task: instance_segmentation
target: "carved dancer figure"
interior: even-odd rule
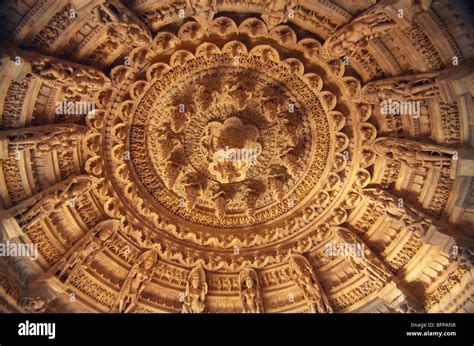
[[[263,313],[263,306],[261,293],[261,289],[259,281],[258,273],[254,269],[250,268],[245,268],[240,272],[239,277],[239,289],[240,287],[239,295],[241,299],[244,313]]]
[[[396,27],[396,22],[385,13],[385,8],[387,4],[381,4],[372,7],[341,28],[329,37],[323,46],[329,56],[335,58],[352,55],[361,49],[367,46],[369,41],[375,38],[380,37],[386,34]]]
[[[358,271],[362,271],[365,276],[372,282],[382,288],[386,282],[387,283],[390,277],[390,273],[384,269],[382,264],[380,261],[376,261],[368,249],[365,249],[365,257],[359,256],[347,256],[354,270]],[[357,236],[348,230],[342,227],[334,227],[332,232],[337,243],[343,244],[348,243],[363,243]]]
[[[421,237],[425,233],[433,222],[431,218],[414,208],[406,202],[401,205],[400,204],[399,198],[382,189],[376,188],[363,190],[363,195],[371,200],[374,205],[375,209],[384,213],[393,220],[397,222],[405,229],[419,233]]]
[[[98,180],[87,176],[81,176],[70,179],[68,182],[62,182],[48,193],[40,193],[39,196],[35,196],[18,205],[13,207],[5,212],[11,215],[20,215],[18,221],[25,229],[37,222],[42,218],[48,216],[53,212],[58,210],[75,199],[74,198],[82,195],[90,191],[98,184]]]
[[[384,79],[367,83],[361,90],[361,97],[363,101],[373,104],[381,104],[382,101],[385,101],[390,99],[396,101],[422,101],[428,98],[439,96],[439,87],[437,81],[440,71],[435,71],[433,72],[427,72],[410,75]]]
[[[273,28],[282,23],[286,23],[291,15],[291,10],[297,5],[297,1],[293,0],[267,0],[262,17],[266,24],[269,30],[273,29]]]
[[[152,279],[155,271],[158,258],[157,253],[153,250],[148,250],[141,255],[131,269],[122,287],[117,300],[118,312],[121,313],[128,313],[135,307],[138,302],[138,300],[146,286]]]
[[[208,285],[206,281],[206,277],[205,272],[202,266],[198,265],[189,272],[188,281],[186,285],[186,289],[184,293],[184,299],[182,307],[182,313],[202,313],[205,308],[205,298],[208,292]]]
[[[311,310],[315,313],[329,313],[334,312],[327,297],[324,292],[321,285],[317,279],[313,269],[311,265],[305,257],[301,255],[292,255],[290,258],[290,268],[291,278],[302,292],[304,297],[310,302]]]
[[[132,47],[140,47],[149,45],[151,41],[151,36],[145,26],[136,21],[132,20],[131,14],[125,13],[125,9],[117,7],[114,3],[107,1],[94,8],[93,13],[94,19],[107,28],[108,37],[112,39],[116,44],[120,43]]]
[[[31,62],[31,74],[37,78],[42,80],[50,85],[57,84],[63,87],[66,97],[71,98],[80,97],[110,86],[110,79],[102,72],[93,68],[74,63],[68,62],[52,57],[29,53],[29,59]]]
[[[426,143],[406,139],[387,137],[376,139],[374,143],[374,149],[377,154],[384,156],[399,162],[404,163],[409,167],[415,169],[423,168],[428,169],[440,169],[448,173],[455,157],[456,151],[451,148],[445,147],[439,145]]]
[[[100,223],[92,229],[74,245],[72,249],[66,253],[66,255],[53,266],[53,271],[59,273],[58,277],[67,283],[80,268],[86,268],[91,264],[98,253],[99,253],[109,246],[116,234],[119,224],[118,220],[107,220]]]
[[[34,128],[27,128],[17,131],[15,135],[8,135],[10,131],[5,134],[9,139],[9,145],[14,148],[19,149],[31,149],[40,152],[49,152],[53,150],[67,149],[74,143],[79,143],[87,132],[87,128],[81,126],[47,125]]]

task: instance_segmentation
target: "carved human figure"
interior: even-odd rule
[[[281,201],[284,197],[284,192],[285,194],[284,188],[286,183],[288,179],[288,175],[285,167],[279,166],[271,166],[268,171],[267,179],[268,187],[274,197],[277,201]]]
[[[187,282],[182,306],[182,313],[202,313],[205,308],[205,300],[208,290],[208,285],[206,281],[206,277],[205,272],[202,266],[198,265],[190,271]]]
[[[230,117],[222,123],[217,121],[210,122],[206,127],[201,138],[201,146],[207,152],[207,156],[209,163],[208,170],[219,182],[224,183],[237,182],[245,180],[248,171],[252,166],[256,164],[259,154],[261,153],[262,147],[258,140],[260,136],[259,130],[253,125],[244,125],[240,118],[234,117]]]
[[[294,0],[267,0],[263,11],[262,18],[265,22],[269,30],[282,23],[286,23],[291,16],[294,16],[291,11],[298,3]]]
[[[261,294],[261,289],[259,281],[258,273],[253,269],[249,268],[245,268],[240,272],[239,277],[239,288],[240,286],[239,295],[242,301],[243,313],[263,313],[263,306]]]
[[[158,259],[157,253],[153,250],[148,250],[141,255],[131,269],[122,287],[117,300],[118,312],[121,313],[128,313],[135,307],[141,294],[153,277]]]
[[[83,176],[81,177],[77,177],[65,182],[58,184],[57,188],[53,189],[48,193],[42,194],[38,197],[33,196],[32,198],[6,211],[19,216],[18,221],[24,228],[27,228],[41,219],[41,218],[49,216],[52,212],[58,210],[67,204],[72,202],[74,198],[84,194],[94,188],[97,184],[99,180]]]
[[[206,181],[203,176],[196,172],[189,172],[184,175],[181,181],[182,185],[184,188],[184,192],[186,199],[186,207],[190,209],[194,208],[199,198],[202,194],[204,188],[206,184]]]
[[[49,152],[53,150],[67,149],[74,143],[80,143],[88,128],[76,126],[71,126],[55,125],[53,126],[42,126],[30,129],[28,128],[23,130],[16,135],[10,136],[10,145],[18,149],[31,149],[37,152]]]
[[[102,25],[106,27],[108,36],[112,42],[119,43],[132,47],[140,47],[149,45],[151,41],[151,37],[146,28],[139,25],[139,23],[134,22],[127,13],[123,13],[123,9],[117,7],[109,1],[106,1],[94,8],[93,13],[94,19]]]
[[[51,57],[39,55],[33,57],[29,57],[31,64],[31,74],[47,83],[51,84],[55,83],[63,87],[66,97],[71,98],[80,97],[110,86],[110,79],[102,72],[93,68],[74,63],[64,61]]]
[[[371,200],[376,210],[384,213],[393,220],[400,224],[405,229],[419,233],[419,235],[423,235],[428,229],[433,222],[430,217],[413,207],[408,203],[399,200],[399,198],[384,190],[379,188],[363,189],[363,195]]]
[[[25,297],[21,298],[20,303],[22,307],[24,312],[29,313],[45,313],[48,308],[51,301],[39,296],[34,297],[36,298],[30,297]]]
[[[362,271],[365,276],[372,282],[381,288],[388,281],[391,275],[387,270],[383,268],[383,264],[379,261],[376,261],[369,249],[364,248],[364,256],[347,256],[347,257],[355,271]],[[331,230],[336,242],[340,244],[363,244],[363,242],[352,232],[342,227],[335,227]]]
[[[434,144],[424,143],[406,139],[387,137],[383,138],[378,138],[374,143],[374,148],[376,153],[394,160],[404,163],[409,167],[414,169],[425,168],[440,169],[448,173],[456,153],[454,149]]]
[[[437,78],[441,72],[435,71],[433,72],[427,72],[410,75],[384,79],[367,83],[361,90],[361,97],[363,101],[373,104],[379,104],[390,99],[394,101],[422,101],[428,98],[439,96],[439,87],[437,82]]]
[[[310,302],[311,310],[316,313],[331,313],[333,310],[326,295],[325,294],[323,289],[317,278],[311,265],[305,257],[301,255],[292,255],[289,262],[290,268],[290,274],[292,279],[301,291],[306,299]]]
[[[376,5],[360,15],[337,31],[327,39],[324,45],[326,51],[330,57],[337,58],[346,55],[346,56],[355,54],[354,53],[367,46],[368,42],[373,39],[384,35],[392,30],[396,25],[395,21],[388,17],[385,11],[384,5],[380,6]]]
[[[295,113],[285,112],[281,120],[280,125],[279,131],[288,142],[290,146],[295,146],[299,143],[300,137],[299,120]]]
[[[221,186],[210,189],[210,194],[211,194],[210,198],[213,202],[216,209],[215,210],[215,215],[218,217],[225,217],[226,213],[226,209],[227,205],[231,199],[227,193],[227,192],[222,189]]]
[[[231,101],[235,105],[236,105],[238,110],[243,110],[247,106],[248,100],[252,97],[252,92],[248,91],[245,84],[241,82],[237,82],[236,84],[230,84],[232,85],[226,84],[224,86],[224,94],[227,100]]]

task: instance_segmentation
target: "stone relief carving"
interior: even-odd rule
[[[372,7],[358,16],[338,30],[327,39],[324,44],[324,48],[329,56],[335,58],[343,56],[350,56],[359,51],[367,46],[369,41],[387,34],[397,26],[396,22],[385,11],[385,4],[377,4]]]
[[[158,256],[156,252],[152,250],[148,250],[141,255],[133,265],[124,282],[119,293],[116,304],[119,313],[127,313],[132,311],[137,305],[140,297],[143,291],[152,279],[156,269],[156,265],[158,260]]]
[[[116,234],[118,227],[118,220],[108,220],[100,223],[93,228],[74,244],[72,248],[64,255],[62,259],[55,264],[48,272],[57,273],[57,276],[66,283],[68,283],[70,277],[74,277],[77,271],[83,268],[87,268],[95,258],[97,254],[107,248],[113,240]]]
[[[219,14],[223,2],[188,0],[143,10],[139,15],[157,35],[152,44],[148,29],[116,1],[105,1],[93,11],[94,19],[103,27],[104,40],[86,60],[104,63],[120,48],[136,49],[130,54],[131,66],[121,66],[109,73],[114,87],[98,96],[96,118],[85,120],[90,132],[85,140],[81,129],[69,126],[9,137],[8,149],[21,148],[40,153],[58,151],[60,176],[73,176],[71,160],[82,161],[64,153],[82,140],[88,156],[85,170],[99,179],[107,176],[108,193],[98,193],[94,180],[91,187],[80,177],[30,198],[21,181],[22,166],[9,154],[1,163],[7,190],[14,207],[10,210],[49,265],[56,266],[60,277],[102,306],[124,312],[153,310],[144,299],[136,306],[146,286],[162,310],[190,312],[223,311],[222,302],[236,305],[234,311],[240,309],[239,297],[245,312],[263,312],[260,287],[278,290],[293,279],[315,312],[350,309],[352,305],[381,288],[391,277],[374,256],[367,262],[351,259],[351,267],[367,276],[367,282],[339,296],[333,293],[341,286],[331,287],[331,304],[318,280],[327,285],[326,276],[316,277],[312,268],[293,256],[315,250],[329,226],[355,222],[357,231],[368,232],[381,214],[388,215],[392,229],[398,226],[415,231],[397,255],[387,263],[391,270],[400,273],[423,247],[421,235],[446,208],[446,201],[438,196],[452,191],[448,174],[452,163],[450,149],[420,142],[378,139],[370,107],[385,99],[438,102],[440,94],[437,71],[373,81],[361,89],[356,77],[362,72],[366,81],[388,74],[379,54],[372,54],[368,43],[392,30],[394,22],[378,4],[344,26],[337,25],[351,16],[339,6],[327,3],[315,7],[295,1],[244,2],[225,0],[225,8],[243,5],[255,11],[247,20],[243,11],[237,21]],[[88,96],[110,86],[108,78],[98,70],[48,57],[33,66],[34,76],[43,80],[41,95],[47,98],[50,86],[60,86],[69,98]],[[420,208],[407,204],[398,209],[398,198],[366,188],[381,176],[384,189],[397,181],[401,163],[420,171],[439,169],[443,172],[426,216]],[[122,232],[139,246],[131,254],[123,252],[123,245],[109,232],[100,232],[75,243],[74,253],[66,256],[48,236],[54,232],[64,232],[65,225],[92,228],[105,217],[120,217]],[[96,282],[81,271],[96,259],[112,265],[115,261],[100,252],[114,242],[114,254],[127,263],[134,264],[117,299],[114,292],[118,287],[112,282]],[[26,107],[21,116],[16,113],[39,80],[31,79],[8,91],[2,121],[4,127],[23,126]],[[259,147],[257,157],[262,166],[222,165],[217,152],[226,142],[242,150],[248,144]],[[418,23],[402,33],[418,43],[428,60],[426,71],[441,68],[443,62]],[[356,71],[348,78],[341,60],[323,60],[321,42],[309,39],[297,40],[308,27],[327,39],[324,47],[334,59],[349,54],[356,59]],[[442,109],[443,135],[447,143],[456,143],[462,134],[456,109],[450,104]],[[65,13],[60,13],[45,25],[32,48],[49,47],[56,37],[50,33],[73,30],[66,22],[56,23]],[[182,308],[170,292],[155,288],[148,280],[164,280],[167,286],[185,286],[186,269],[202,263],[190,272]],[[205,299],[208,289],[204,269],[211,270],[209,288],[234,293],[234,300]],[[450,281],[427,299],[433,307],[455,283]],[[384,172],[377,172],[377,155],[391,158]],[[156,52],[163,53],[163,61],[147,68],[148,59]],[[278,298],[269,297],[268,312],[281,308]],[[177,22],[181,8],[197,21]],[[136,259],[144,248],[157,252],[148,259]],[[169,213],[176,220],[184,219],[197,227],[170,222]],[[403,124],[394,124],[396,135],[403,135]],[[85,45],[94,35],[81,30]],[[262,245],[266,249],[255,256],[251,250]],[[333,94],[323,91],[328,77]],[[263,44],[258,47],[248,44],[248,37]],[[44,112],[41,99],[34,117]],[[157,255],[167,260],[166,265],[157,265]],[[429,10],[429,1],[421,1],[420,8]],[[30,310],[45,311],[40,302]],[[340,233],[340,241],[356,240]],[[207,145],[202,150],[199,139],[205,137]],[[206,133],[214,122],[222,126]],[[314,259],[319,268],[329,262]],[[280,263],[293,263],[286,272]],[[326,13],[338,13],[339,19],[328,17]],[[209,225],[223,232],[207,232]],[[356,101],[343,99],[340,94],[352,96]],[[355,210],[369,200],[366,210]],[[353,133],[360,132],[361,147]],[[220,249],[220,257],[208,249]],[[215,276],[220,270],[233,273]],[[147,116],[149,110],[157,116],[153,119]],[[261,13],[265,23],[254,17]],[[165,23],[176,29],[160,28]],[[47,215],[47,222],[37,222]],[[275,249],[276,242],[285,246]],[[230,126],[225,121],[236,119]],[[76,207],[69,205],[76,198]]]
[[[435,97],[439,95],[439,87],[437,81],[437,77],[439,76],[439,72],[435,71],[436,72],[428,72],[410,75],[379,80],[366,84],[361,91],[361,98],[366,102],[373,104],[380,104],[382,101],[391,99],[397,101],[419,101]]]
[[[208,285],[206,281],[206,275],[204,270],[201,266],[197,266],[191,270],[188,277],[188,281],[186,285],[186,289],[184,293],[182,308],[182,313],[200,313],[204,312],[205,306],[206,296],[208,292]]]
[[[334,312],[322,287],[317,278],[311,265],[306,258],[301,255],[293,255],[290,259],[291,277],[303,294],[305,298],[309,303],[312,312],[317,313],[329,313]]]
[[[242,303],[244,313],[263,313],[263,306],[260,283],[258,274],[255,270],[250,268],[246,268],[240,272],[239,277],[239,286],[240,290],[239,293]]]
[[[377,154],[405,164],[409,167],[417,170],[422,169],[438,169],[449,174],[451,168],[455,163],[457,152],[455,149],[438,145],[411,140],[398,138],[387,138],[377,138],[374,144],[374,149]]]

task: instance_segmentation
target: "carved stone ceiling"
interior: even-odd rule
[[[4,4],[0,99],[2,133],[0,138],[1,224],[4,243],[34,245],[38,256],[5,256],[0,259],[0,311],[171,312],[474,312],[472,270],[474,209],[472,131],[473,62],[472,27],[459,2],[401,1],[324,1],[288,0],[268,1],[204,0],[200,1],[26,0]]]

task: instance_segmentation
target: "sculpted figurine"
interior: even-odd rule
[[[203,28],[207,28],[211,22],[217,9],[217,0],[186,0],[187,6],[192,12],[193,16],[196,20]]]
[[[437,78],[439,75],[439,71],[414,74],[406,76],[396,77],[370,82],[361,89],[361,97],[363,101],[373,104],[381,104],[382,101],[386,101],[390,99],[396,101],[413,101],[417,100],[421,101],[439,95],[439,88],[437,82]]]
[[[21,299],[21,305],[25,313],[45,313],[48,308],[50,302],[43,298],[38,296],[39,297],[33,298],[29,297],[25,297]]]
[[[31,74],[41,80],[52,85],[56,83],[64,88],[66,98],[73,98],[80,97],[110,86],[110,79],[102,72],[93,68],[74,63],[62,61],[56,58],[45,56],[36,56],[31,61]]]
[[[135,307],[141,294],[145,288],[147,284],[151,281],[155,271],[158,258],[157,253],[153,250],[148,250],[141,255],[131,269],[122,287],[117,300],[118,312],[121,313],[128,313]]]
[[[382,189],[374,188],[363,190],[363,194],[373,202],[376,210],[379,210],[384,213],[397,222],[405,229],[416,232],[422,235],[427,231],[432,221],[429,217],[411,206],[407,203],[400,204],[399,198]]]
[[[374,147],[376,153],[394,160],[404,163],[409,167],[414,169],[425,168],[440,169],[449,172],[455,153],[453,149],[434,144],[423,143],[416,141],[405,139],[388,137],[386,138],[379,138],[375,140]]]
[[[208,290],[208,285],[206,282],[206,277],[205,272],[201,265],[199,265],[194,268],[190,272],[188,277],[188,281],[186,285],[186,289],[184,293],[184,300],[182,306],[182,313],[202,313],[205,308],[205,298],[207,294]]]
[[[297,116],[293,113],[285,112],[282,119],[280,123],[279,133],[283,135],[284,138],[288,141],[289,145],[293,146],[297,145],[300,139],[299,120]]]
[[[395,28],[396,24],[392,19],[388,17],[385,11],[384,5],[376,5],[351,21],[340,29],[326,40],[324,47],[328,55],[333,58],[352,55],[361,49],[367,46],[369,41],[386,34],[391,30]]]
[[[201,196],[206,183],[206,181],[201,175],[196,172],[189,172],[184,175],[182,179],[182,184],[184,188],[184,192],[186,199],[186,207],[190,209],[194,208],[197,202],[199,197]]]
[[[15,136],[10,136],[10,144],[18,149],[31,149],[40,152],[48,152],[55,150],[66,149],[70,147],[72,143],[80,143],[88,128],[77,126],[72,126],[54,125],[52,126],[41,126],[30,130],[29,128],[24,129]]]
[[[250,268],[246,268],[241,271],[239,275],[239,286],[240,288],[239,295],[241,299],[244,313],[263,313],[263,306],[261,294],[261,290],[259,281],[258,274],[255,270]]]
[[[229,203],[230,198],[226,192],[220,188],[214,188],[210,190],[211,196],[212,197],[210,197],[213,202],[216,209],[215,211],[215,215],[220,218],[221,218],[225,217],[227,204]]]
[[[313,269],[311,265],[305,257],[301,255],[292,255],[290,258],[290,269],[291,277],[303,294],[304,297],[310,302],[311,310],[315,313],[331,313],[333,310],[323,290],[321,285],[317,279]]]
[[[113,42],[123,44],[127,46],[136,47],[146,46],[150,44],[152,38],[145,28],[134,22],[131,19],[128,15],[124,13],[111,2],[106,1],[95,8],[93,12],[94,19],[107,28],[108,37],[112,39]]]
[[[390,275],[383,267],[382,263],[377,263],[372,256],[368,249],[365,249],[364,256],[347,256],[354,270],[363,272],[366,277],[377,285],[381,287],[387,282],[390,277]],[[363,243],[357,236],[348,230],[341,227],[334,227],[332,232],[337,243],[341,244],[345,244],[347,243],[352,244]]]
[[[48,216],[54,211],[59,209],[69,203],[76,197],[86,193],[95,187],[98,181],[89,177],[81,176],[72,179],[67,183],[60,183],[58,187],[51,192],[43,195],[38,199],[34,196],[19,205],[7,210],[7,212],[12,212],[20,215],[18,221],[25,229],[38,221],[42,218]]]
[[[55,272],[59,272],[58,277],[67,283],[81,267],[87,267],[92,263],[97,254],[107,248],[114,238],[118,228],[118,220],[108,220],[100,223],[90,231],[74,245],[72,249],[54,266]]]
[[[262,16],[262,18],[267,25],[269,31],[281,23],[287,23],[288,19],[291,14],[290,10],[298,4],[295,0],[267,0],[264,9]]]
[[[252,97],[252,92],[245,89],[245,84],[241,82],[237,82],[237,83],[231,86],[227,84],[224,87],[224,94],[227,100],[231,101],[232,103],[236,105],[238,110],[243,110],[247,105],[248,100]]]

